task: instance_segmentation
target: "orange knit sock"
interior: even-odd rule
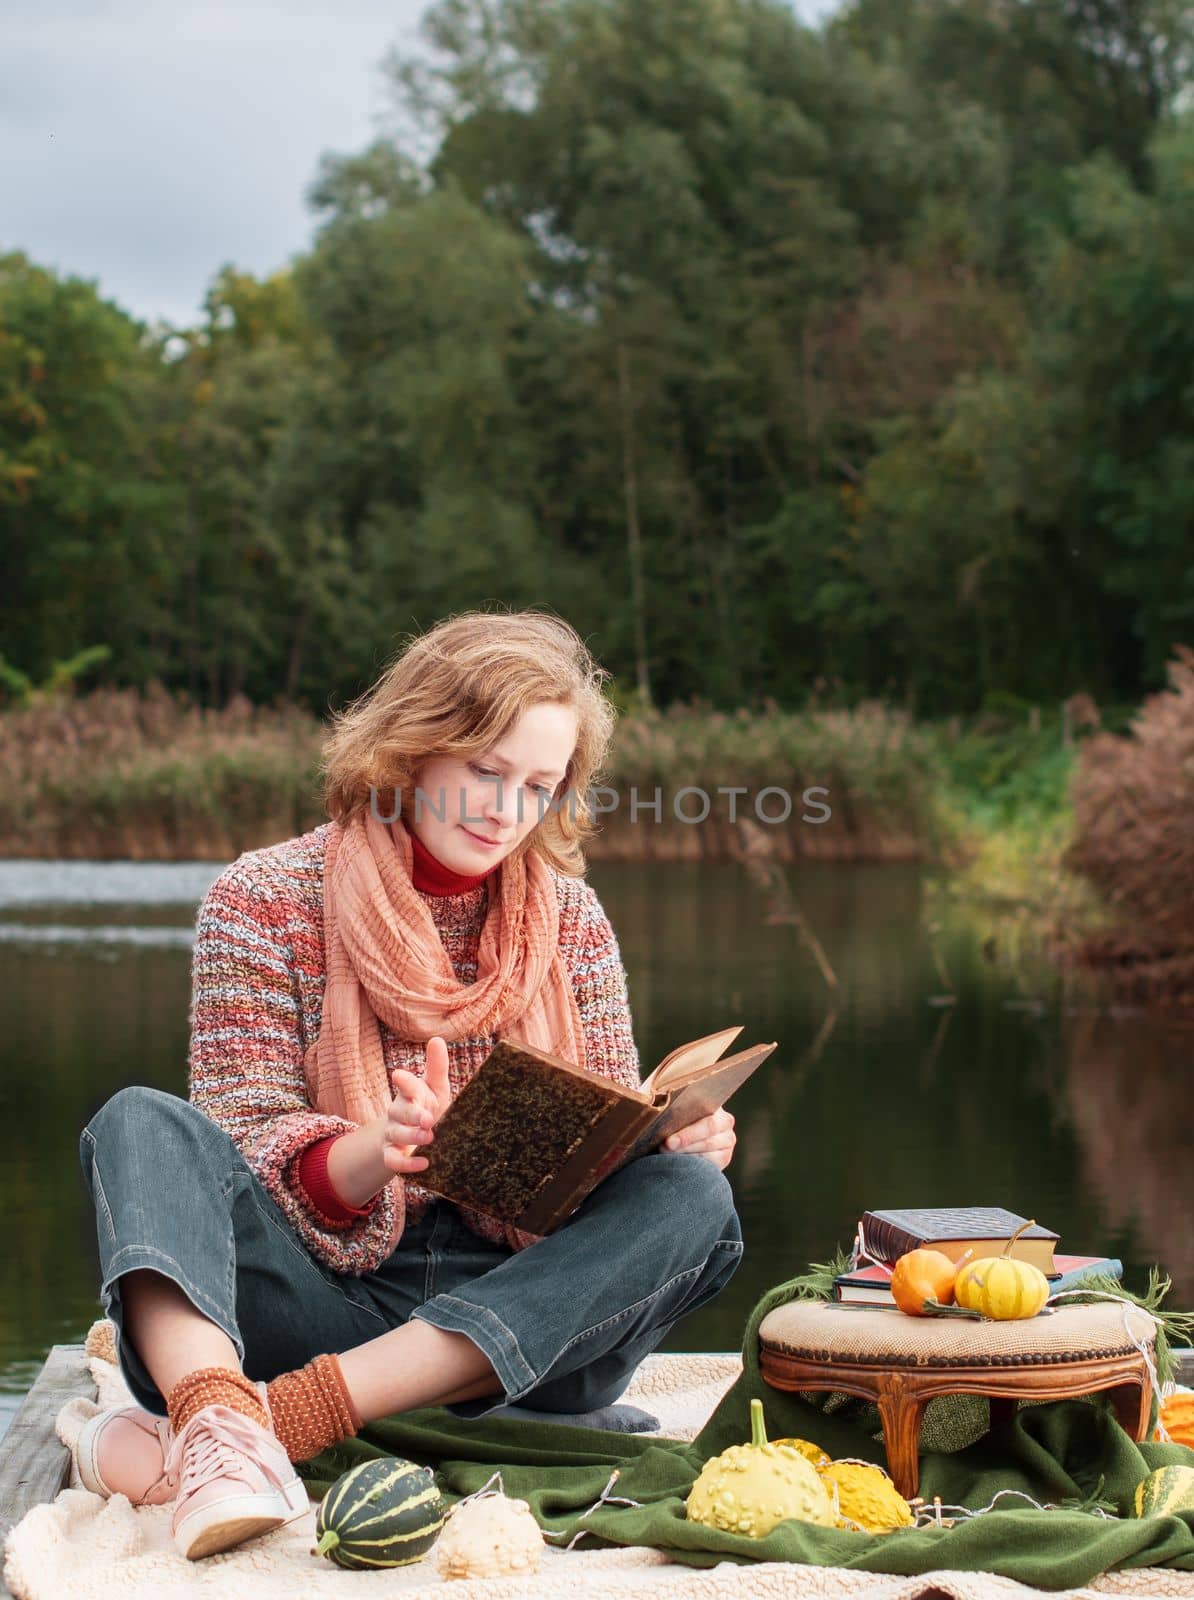
[[[266,1387],[275,1433],[292,1462],[303,1462],[346,1437],[354,1436],[363,1424],[346,1386],[337,1357],[333,1354],[320,1354],[303,1368],[277,1376]]]
[[[192,1371],[179,1380],[166,1398],[169,1418],[175,1431],[179,1432],[201,1408],[215,1404],[223,1405],[250,1417],[266,1429],[270,1429],[270,1419],[257,1388],[244,1374],[234,1369],[219,1367],[207,1367]]]

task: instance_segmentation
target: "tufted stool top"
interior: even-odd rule
[[[1157,1329],[1152,1315],[1130,1304],[1093,1303],[1059,1306],[1035,1318],[1003,1322],[956,1317],[912,1317],[892,1307],[858,1308],[825,1301],[795,1300],[773,1309],[759,1325],[760,1350],[809,1362],[842,1363],[900,1368],[964,1366],[1012,1367],[1083,1362],[1116,1355],[1137,1355],[1139,1345],[1153,1353]]]

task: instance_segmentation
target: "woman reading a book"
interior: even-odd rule
[[[733,1118],[722,1109],[684,1129],[663,1148],[614,1172],[548,1237],[539,1239],[442,1201],[418,1185],[439,1117],[505,1036],[635,1088],[639,1075],[618,942],[583,872],[589,792],[613,731],[600,671],[571,627],[544,614],[468,614],[411,642],[373,687],[334,721],[322,758],[328,822],[297,838],[244,854],[217,877],[200,907],[194,955],[188,1102],[143,1086],[121,1090],[82,1132],[81,1162],[96,1208],[104,1307],[116,1328],[118,1363],[138,1406],[92,1419],[76,1451],[84,1484],[141,1503],[172,1502],[175,1543],[191,1559],[227,1548],[301,1514],[308,1502],[292,1466],[388,1414],[448,1403],[474,1416],[511,1402],[551,1415],[598,1414],[622,1393],[635,1367],[676,1321],[721,1290],[741,1259],[741,1236],[725,1169],[734,1148]]]

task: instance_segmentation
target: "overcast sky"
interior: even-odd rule
[[[389,105],[379,64],[391,45],[415,47],[423,0],[0,0],[0,253],[22,249],[36,263],[98,282],[100,292],[138,317],[188,325],[198,318],[205,289],[224,262],[262,276],[307,248],[314,229],[303,199],[323,151],[360,151],[374,136]],[[809,20],[831,8],[831,0],[799,0],[796,9]]]

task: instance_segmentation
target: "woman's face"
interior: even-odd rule
[[[416,792],[403,807],[403,821],[432,855],[451,870],[473,875],[485,872],[510,854],[535,827],[563,779],[576,742],[579,721],[573,707],[551,703],[529,706],[515,726],[491,748],[472,758],[442,757],[427,761],[416,777]]]

